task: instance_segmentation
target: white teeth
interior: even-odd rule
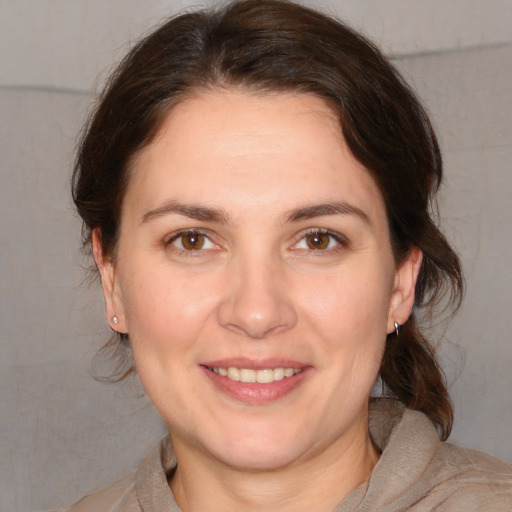
[[[262,369],[256,370],[252,369],[229,367],[230,368],[215,367],[210,369],[218,375],[223,376],[235,381],[239,381],[245,383],[269,383],[291,377],[301,372],[302,369],[287,368],[281,367],[270,369]]]
[[[252,369],[240,369],[240,382],[248,383],[252,383],[256,382],[256,371]]]
[[[256,381],[259,383],[269,383],[274,381],[274,371],[271,369],[261,369],[256,372]]]
[[[284,377],[284,368],[275,368],[273,371],[273,376],[275,381],[278,381],[283,379]]]
[[[227,377],[232,380],[239,381],[240,379],[240,372],[237,368],[229,367],[227,371]]]

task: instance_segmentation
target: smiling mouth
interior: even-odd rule
[[[264,384],[282,380],[293,376],[303,371],[302,369],[281,367],[266,369],[257,369],[229,367],[228,368],[220,367],[205,367],[209,370],[223,377],[225,377],[231,380],[244,383],[257,383]]]

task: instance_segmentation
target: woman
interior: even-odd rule
[[[491,457],[445,444],[454,416],[442,373],[413,313],[413,307],[430,312],[447,295],[455,309],[461,301],[463,282],[459,260],[436,226],[429,209],[442,178],[441,156],[430,122],[412,92],[378,50],[346,26],[295,4],[273,0],[246,0],[213,12],[197,12],[173,18],[132,49],[112,78],[84,134],[75,167],[73,197],[84,224],[84,243],[91,246],[102,283],[109,325],[117,333],[111,346],[121,351],[128,345],[142,386],[168,426],[170,436],[157,445],[134,474],[82,500],[69,510],[217,511],[222,510],[509,510],[512,502],[512,469]],[[369,399],[377,378],[387,398]],[[116,377],[125,377],[132,369],[127,356]]]

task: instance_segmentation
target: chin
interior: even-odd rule
[[[279,470],[291,465],[299,458],[295,450],[290,447],[276,447],[272,445],[263,445],[250,450],[243,447],[223,451],[217,458],[223,464],[239,471],[248,472],[263,472]]]
[[[303,456],[311,449],[313,443],[308,443],[303,434],[280,428],[262,428],[260,424],[256,428],[253,424],[252,428],[241,428],[224,430],[223,442],[214,447],[206,448],[215,458],[224,464],[241,471],[267,471],[276,470],[290,465]]]

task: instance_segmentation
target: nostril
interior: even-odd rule
[[[218,319],[220,324],[225,328],[242,335],[255,339],[261,339],[290,328],[294,326],[296,322],[296,314],[292,304],[283,300],[264,303],[260,302],[251,302],[246,299],[244,300],[232,301],[221,304],[218,310]]]

